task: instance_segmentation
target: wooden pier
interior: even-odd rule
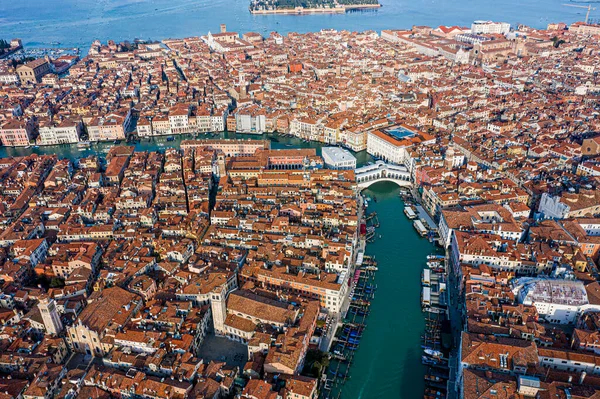
[[[332,347],[329,354],[330,362],[320,393],[320,398],[340,398],[343,386],[350,377],[349,373],[356,351],[359,346],[364,331],[367,327],[366,320],[370,312],[370,303],[374,298],[377,286],[374,282],[377,263],[373,257],[365,256],[363,263],[358,269],[354,276],[350,290],[350,304],[346,315],[335,334]]]

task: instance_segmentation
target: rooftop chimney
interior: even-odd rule
[[[222,33],[226,33],[226,24],[221,24],[220,27],[220,32]]]

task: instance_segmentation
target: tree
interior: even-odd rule
[[[309,350],[306,356],[305,361],[303,372],[304,375],[316,378],[319,378],[323,371],[329,367],[329,359],[327,353],[322,352],[318,350]]]
[[[323,366],[319,361],[315,361],[312,366],[311,370],[312,374],[316,376],[320,375],[320,372]]]
[[[57,277],[55,277],[51,279],[49,286],[51,288],[59,288],[64,286],[64,281],[61,279]]]
[[[551,39],[553,43],[553,45],[556,49],[557,48],[562,44],[565,43],[565,40],[560,39],[556,36],[555,36]]]

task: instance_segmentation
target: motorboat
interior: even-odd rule
[[[424,349],[425,354],[436,358],[440,358],[444,355],[441,352],[433,349],[427,348],[428,349]]]

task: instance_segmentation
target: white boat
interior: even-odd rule
[[[434,307],[429,307],[424,310],[430,313],[439,314],[445,313],[446,312],[442,309]]]
[[[82,148],[86,148],[90,147],[90,142],[88,141],[82,141],[77,144],[77,147]]]
[[[439,351],[431,349],[424,349],[424,352],[428,355],[439,358],[443,356],[443,354]]]

